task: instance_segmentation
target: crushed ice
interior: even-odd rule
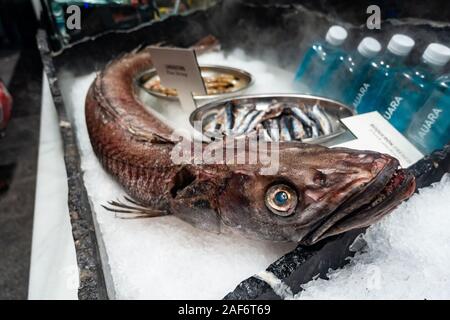
[[[95,74],[74,78],[70,75],[62,76],[61,83],[65,92],[69,92],[68,107],[73,110],[82,160],[82,166],[86,187],[93,206],[109,262],[116,298],[129,299],[203,299],[220,299],[244,279],[263,270],[272,262],[293,248],[293,244],[279,244],[248,240],[236,235],[219,236],[198,230],[173,217],[131,220],[118,219],[101,207],[106,201],[120,198],[124,193],[121,187],[112,180],[101,167],[91,148],[84,117],[84,98]],[[317,279],[304,285],[305,291],[297,295],[297,299],[328,298],[357,299],[375,298],[412,299],[450,298],[450,177],[448,174],[440,183],[422,190],[380,222],[368,229],[364,238],[367,244],[363,252],[357,254],[346,267],[329,273],[329,280]],[[246,56],[240,49],[226,56],[221,53],[210,53],[199,57],[200,63],[217,63],[247,70],[255,76],[255,84],[245,93],[293,92],[291,85],[292,74]]]

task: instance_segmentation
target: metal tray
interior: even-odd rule
[[[226,98],[210,102],[204,105],[192,112],[189,119],[192,126],[194,126],[194,121],[202,121],[218,114],[221,109],[228,101],[232,101],[237,106],[248,103],[252,103],[256,105],[267,105],[276,101],[279,102],[294,103],[298,104],[313,105],[318,101],[320,106],[324,109],[331,121],[332,129],[332,133],[326,135],[322,135],[317,138],[311,138],[303,139],[302,142],[309,143],[323,143],[339,136],[346,132],[346,130],[339,120],[354,115],[354,111],[346,105],[333,100],[318,96],[297,94],[259,94],[257,95],[249,95],[230,98]],[[209,134],[202,132],[206,137]]]
[[[231,91],[224,93],[217,94],[199,95],[194,95],[195,100],[205,100],[228,97],[238,92],[240,92],[248,88],[253,83],[253,78],[251,74],[241,69],[226,66],[212,65],[201,65],[200,68],[202,77],[205,78],[222,74],[235,76],[236,82]],[[150,94],[159,98],[176,101],[178,96],[167,95],[161,92],[155,90],[151,90],[144,87],[144,83],[156,79],[158,76],[156,69],[150,69],[138,78],[138,83],[141,88]]]

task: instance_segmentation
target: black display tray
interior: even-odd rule
[[[340,14],[341,7],[331,1],[304,1],[305,6],[284,1],[278,5],[269,0],[258,4],[250,1],[223,1],[208,9],[171,17],[125,32],[113,32],[72,45],[59,52],[54,52],[49,46],[48,37],[44,30],[39,31],[37,38],[42,59],[58,114],[63,143],[69,190],[69,208],[80,276],[80,284],[78,295],[80,299],[107,299],[108,295],[102,261],[95,232],[95,226],[80,167],[80,156],[71,116],[63,101],[64,96],[59,81],[61,73],[69,71],[75,75],[83,75],[102,68],[110,60],[137,47],[162,42],[187,47],[206,35],[212,34],[219,39],[224,50],[239,46],[252,55],[262,58],[269,56],[282,67],[294,68],[305,48],[320,35],[324,34],[330,25],[337,23],[346,26],[352,36],[347,47],[354,47],[363,35],[373,35],[385,42],[395,32],[405,32],[414,36],[418,42],[410,60],[417,59],[427,43],[434,41],[450,43],[450,22],[434,22],[420,19],[421,12],[408,11],[396,19],[383,20],[382,29],[369,31],[363,22],[365,15],[362,4],[346,5],[344,11]],[[340,268],[348,261],[347,257],[352,254],[350,247],[354,240],[364,230],[356,230],[327,240],[311,247],[298,247],[269,266],[267,270],[273,273],[290,287],[293,293],[299,292],[302,285],[317,275],[325,277],[329,268]],[[440,179],[442,175],[450,170],[450,146],[417,164],[413,169],[419,179],[419,186],[425,186]],[[252,276],[240,284],[224,299],[276,299],[280,298],[268,284]]]

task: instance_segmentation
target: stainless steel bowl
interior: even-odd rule
[[[313,106],[318,100],[320,105],[326,113],[331,122],[332,128],[332,133],[327,135],[322,135],[316,138],[309,138],[301,140],[306,143],[321,143],[337,137],[346,132],[346,130],[341,123],[340,119],[354,115],[353,110],[343,104],[333,100],[317,96],[297,94],[261,94],[259,95],[252,95],[240,96],[232,98],[227,98],[213,101],[205,104],[192,112],[189,119],[192,126],[194,126],[194,121],[209,121],[211,118],[216,116],[228,101],[233,101],[233,104],[238,107],[245,104],[252,103],[258,105],[268,105],[274,102],[278,102],[295,103],[300,105]],[[207,132],[202,132],[205,136],[210,137]],[[217,134],[213,137],[217,138]]]
[[[235,76],[236,80],[236,83],[230,91],[225,93],[205,95],[194,95],[195,100],[205,100],[228,97],[246,89],[253,83],[253,79],[251,74],[243,70],[226,66],[212,65],[204,65],[200,66],[202,78],[220,75],[222,74]],[[150,94],[159,98],[170,100],[177,100],[177,96],[167,95],[161,92],[155,90],[151,90],[144,87],[144,84],[148,82],[156,79],[158,75],[155,69],[151,69],[143,74],[138,78],[138,83],[141,88]]]

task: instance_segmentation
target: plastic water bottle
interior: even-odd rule
[[[335,63],[335,70],[331,72],[328,72],[329,76],[319,89],[320,94],[329,98],[340,101],[348,105],[351,105],[351,98],[355,93],[355,83],[359,83],[361,77],[365,75],[370,65],[371,59],[375,57],[381,50],[381,44],[375,39],[371,37],[365,37],[359,44],[356,51],[352,55],[348,55],[344,58],[343,56],[339,57],[343,59],[342,63]]]
[[[325,42],[318,42],[314,43],[304,56],[302,62],[298,68],[295,78],[295,82],[301,92],[318,94],[318,89],[323,81],[325,81],[326,73],[332,70],[332,66],[339,58],[339,57],[344,55],[344,51],[339,48],[343,44],[347,37],[347,32],[343,27],[335,25],[335,26],[330,27],[326,35]]]
[[[378,110],[397,130],[403,133],[406,131],[414,115],[425,102],[430,95],[433,89],[433,83],[442,71],[443,68],[450,59],[450,49],[442,44],[432,43],[427,47],[422,56],[420,64],[414,68],[398,74],[394,78],[394,84],[389,92],[382,93],[383,101]]]
[[[367,72],[361,81],[356,87],[357,89],[355,94],[351,100],[354,107],[358,113],[370,112],[376,110],[379,101],[381,92],[386,92],[392,82],[391,80],[395,74],[404,68],[403,61],[409,54],[415,43],[413,39],[403,34],[395,34],[389,42],[386,50],[380,58],[370,64]]]
[[[435,150],[441,148],[450,141],[450,75],[446,75],[437,79],[435,88],[423,106],[414,117],[412,122],[406,133],[406,137],[421,151],[425,154],[429,154]]]

